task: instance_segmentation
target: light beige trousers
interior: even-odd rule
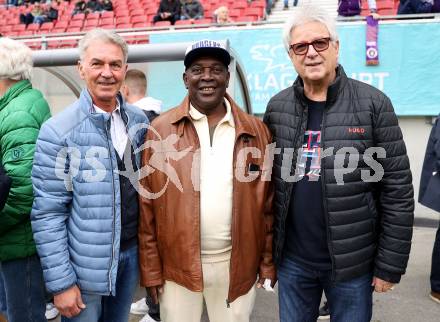
[[[200,322],[203,309],[203,300],[205,300],[208,314],[210,322],[248,322],[254,305],[256,293],[256,289],[255,284],[248,293],[238,298],[227,307],[226,299],[227,299],[229,284],[229,267],[230,263],[229,259],[218,262],[213,262],[208,258],[202,257],[203,280],[204,286],[203,292],[193,292],[182,286],[170,281],[165,281],[164,290],[160,297],[160,314],[162,322]]]

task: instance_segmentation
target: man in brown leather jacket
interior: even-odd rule
[[[179,106],[163,114],[154,120],[148,133],[143,158],[143,166],[148,175],[141,180],[139,243],[141,274],[141,285],[146,286],[154,298],[161,301],[161,317],[164,322],[200,322],[204,299],[211,322],[248,322],[255,298],[255,287],[276,283],[276,274],[272,259],[272,226],[273,220],[272,205],[273,193],[270,176],[271,165],[264,161],[265,150],[271,141],[270,132],[259,119],[243,112],[226,92],[230,75],[228,69],[230,58],[228,51],[219,42],[204,40],[194,44],[187,49],[184,62],[186,69],[182,77],[189,94]]]

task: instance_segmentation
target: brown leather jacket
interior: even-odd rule
[[[152,140],[158,142],[158,134],[163,140],[154,148],[146,147],[142,159],[143,166],[150,164],[154,171],[141,180],[141,188],[158,195],[153,198],[145,197],[145,192],[141,191],[140,204],[139,242],[141,277],[141,285],[148,287],[162,285],[166,279],[177,283],[192,291],[203,291],[200,232],[200,192],[193,187],[198,184],[199,176],[198,150],[200,146],[196,130],[189,115],[189,100],[187,96],[181,105],[163,114],[154,120],[152,124],[153,129],[148,131],[146,142]],[[271,182],[260,180],[271,167],[263,169],[265,147],[272,142],[269,131],[262,121],[242,111],[229,96],[225,96],[231,104],[236,130],[234,153],[234,174],[240,171],[246,176],[259,174],[253,182],[240,182],[235,174],[233,181],[232,241],[229,293],[227,301],[232,302],[238,297],[247,293],[254,284],[257,277],[276,280],[276,273],[272,258],[272,236],[273,214],[272,209],[273,191]],[[249,152],[240,166],[236,161],[240,150],[246,147],[257,147],[261,152],[261,157],[255,159]],[[164,168],[168,163],[175,170],[181,185],[181,190],[173,183],[173,179],[156,168]],[[166,140],[173,133],[176,139],[171,141],[172,145],[166,144]],[[180,155],[176,151],[190,151]],[[162,166],[157,163],[160,158]]]

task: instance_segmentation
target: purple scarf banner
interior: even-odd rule
[[[378,31],[379,30],[378,21],[371,16],[367,16],[366,19],[367,23],[366,30],[366,65],[379,65],[379,56],[377,43]]]

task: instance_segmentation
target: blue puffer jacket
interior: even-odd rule
[[[82,292],[106,295],[114,295],[118,264],[121,228],[120,203],[120,189],[116,155],[111,140],[109,114],[95,113],[90,95],[87,90],[83,90],[79,99],[61,113],[50,119],[42,126],[36,145],[32,175],[35,196],[31,217],[33,231],[38,253],[40,257],[48,292],[58,293],[67,289],[77,283]],[[121,103],[121,115],[127,125],[128,136],[136,156],[136,164],[140,168],[141,151],[136,151],[143,142],[146,133],[145,124],[149,123],[144,113],[136,107],[125,104],[120,94],[118,98]]]

